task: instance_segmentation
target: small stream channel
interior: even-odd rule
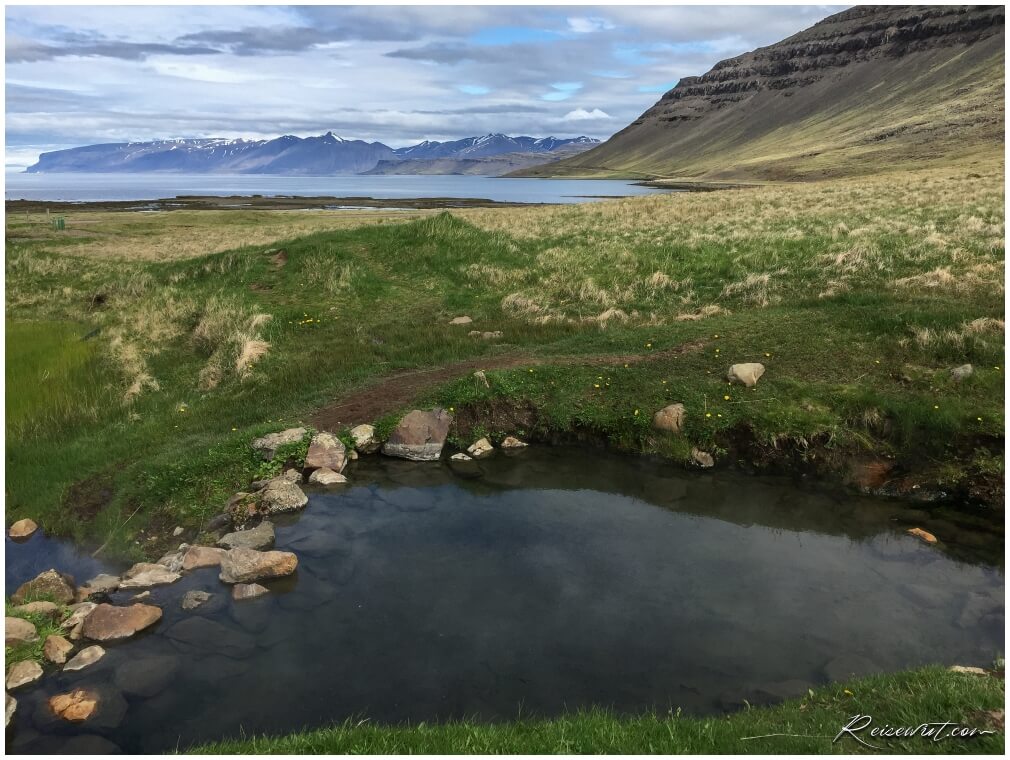
[[[146,634],[114,646],[98,664],[76,674],[49,674],[35,686],[15,691],[19,705],[7,750],[20,753],[163,752],[242,733],[289,732],[355,716],[385,722],[553,715],[592,704],[629,712],[682,708],[687,713],[717,713],[798,695],[831,679],[934,663],[988,666],[1002,648],[1004,625],[1003,529],[962,528],[955,519],[931,517],[920,505],[813,490],[787,479],[684,472],[663,463],[567,448],[535,448],[458,467],[363,456],[348,473],[353,483],[339,491],[313,493],[304,512],[277,521],[277,548],[298,553],[298,574],[271,584],[271,595],[235,604],[213,569],[197,570],[171,586],[154,588],[149,602],[164,607],[164,619]],[[74,575],[80,583],[109,567],[39,534],[24,544],[6,543],[7,593],[49,566]],[[47,697],[80,686],[97,690],[108,706],[97,720],[77,726],[55,719],[46,706]],[[184,613],[179,598],[190,588],[214,592],[211,603]],[[942,542],[932,547],[903,532],[916,525],[935,531]],[[117,604],[128,602],[133,592],[112,595]]]

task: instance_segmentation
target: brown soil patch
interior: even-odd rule
[[[601,366],[617,366],[657,361],[703,349],[704,342],[698,339],[667,350],[645,354],[621,355],[596,355],[541,357],[517,354],[470,360],[435,368],[402,372],[392,375],[321,408],[308,420],[311,425],[322,430],[335,430],[343,427],[372,422],[381,417],[404,407],[424,392],[440,384],[454,380],[478,370],[498,370],[524,366],[580,364],[593,364]]]
[[[98,474],[72,484],[67,491],[63,501],[63,506],[66,511],[83,521],[90,521],[110,503],[113,497],[112,478],[107,474]]]

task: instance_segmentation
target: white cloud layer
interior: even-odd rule
[[[656,85],[703,73],[721,59],[782,39],[842,8],[823,6],[564,6],[185,6],[37,6],[6,6],[6,111],[7,164],[27,163],[40,151],[91,143],[177,137],[271,137],[286,133],[319,134],[331,129],[343,136],[382,141],[394,147],[428,139],[450,139],[498,131],[513,134],[608,137],[656,102]]]

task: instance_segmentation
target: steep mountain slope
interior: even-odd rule
[[[491,157],[520,153],[531,158],[498,164],[502,172],[542,162],[545,156],[564,155],[591,147],[600,141],[587,137],[565,138],[510,137],[499,133],[448,142],[423,142],[417,145],[395,150],[381,143],[347,140],[328,132],[324,135],[304,138],[288,135],[270,140],[191,139],[93,145],[41,154],[37,163],[27,169],[29,173],[52,172],[134,172],[157,171],[197,173],[249,173],[291,175],[319,175],[363,173],[380,164],[391,165],[402,161],[440,159],[479,161]],[[422,173],[455,173],[428,170]]]
[[[684,78],[641,117],[599,147],[560,162],[520,172],[521,176],[621,176],[699,179],[796,179],[864,173],[888,168],[995,159],[1002,155],[1004,122],[1004,9],[1000,6],[861,6],[839,13],[783,41],[721,62],[703,76]]]

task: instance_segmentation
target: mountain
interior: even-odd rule
[[[512,137],[499,133],[447,142],[434,142],[428,141],[406,148],[396,149],[396,154],[400,159],[479,158],[512,153],[553,153],[570,146],[575,146],[583,149],[598,144],[599,140],[583,136],[565,139],[552,137],[536,138],[526,136]]]
[[[709,179],[796,180],[965,161],[1002,160],[1004,136],[1004,10],[1002,6],[859,6],[831,16],[784,41],[720,62],[702,76],[686,77],[634,122],[597,147],[570,159],[515,173],[520,176],[607,176]]]
[[[362,173],[370,175],[462,175],[499,176],[522,169],[542,165],[546,162],[555,161],[579,153],[596,145],[600,141],[589,138],[558,141],[553,150],[536,152],[516,152],[476,157],[458,157],[451,155],[435,158],[409,158],[394,161],[382,160],[372,169]],[[544,138],[543,142],[555,138]]]
[[[45,153],[27,171],[31,173],[54,172],[173,172],[192,173],[306,175],[355,174],[369,171],[381,163],[436,159],[481,159],[519,152],[538,155],[538,159],[518,162],[512,168],[541,163],[544,156],[584,149],[600,142],[588,137],[566,138],[509,137],[500,133],[448,142],[423,142],[417,145],[395,150],[381,143],[347,140],[328,132],[324,135],[304,138],[288,135],[270,140],[189,139],[92,145]]]

